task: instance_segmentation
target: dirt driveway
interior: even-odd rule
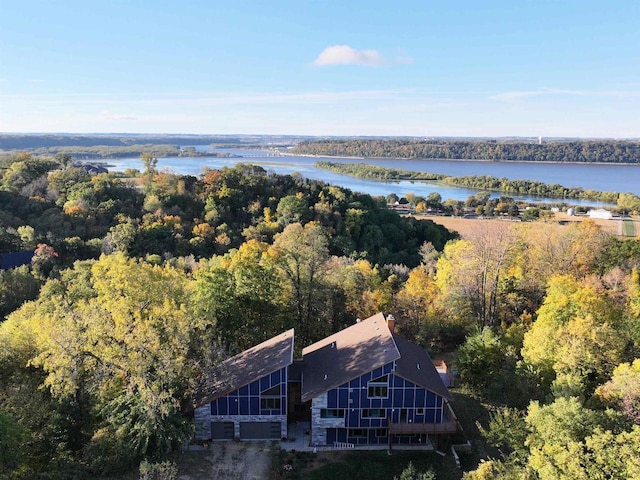
[[[186,462],[181,462],[179,480],[262,480],[267,479],[270,465],[270,453],[274,447],[272,442],[266,441],[246,441],[242,442],[215,442],[210,445],[207,450],[194,455],[189,452],[182,457]],[[188,459],[183,457],[192,457]]]

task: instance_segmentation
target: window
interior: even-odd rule
[[[261,393],[262,396],[279,396],[280,394],[280,386],[278,385],[266,390]]]
[[[363,409],[362,412],[362,418],[384,418],[386,417],[386,413],[385,409]]]
[[[261,409],[264,410],[279,410],[281,405],[281,399],[279,398],[268,397],[266,398],[261,398]]]
[[[384,375],[384,376],[374,379],[368,382],[368,398],[388,398],[388,375]]]
[[[277,385],[262,392],[261,391],[261,395],[260,404],[261,410],[280,410],[281,406],[280,385]]]
[[[387,437],[387,429],[383,428],[378,428],[380,429],[376,429],[375,432],[376,437]]]
[[[321,409],[320,412],[320,417],[323,418],[344,418],[344,409]]]
[[[416,414],[419,415],[424,415],[425,411],[424,408],[417,408],[416,410]]]
[[[366,429],[349,429],[348,432],[348,437],[367,437],[367,433]]]

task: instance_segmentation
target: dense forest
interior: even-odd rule
[[[27,250],[36,252],[30,265],[0,272],[0,478],[89,478],[130,470],[142,460],[160,461],[191,437],[193,397],[210,366],[293,326],[299,348],[379,311],[395,313],[400,334],[435,352],[454,352],[462,386],[458,393],[488,406],[490,418],[478,424],[489,453],[463,477],[469,479],[502,478],[561,479],[592,478],[631,479],[640,475],[640,239],[621,240],[604,233],[591,221],[551,229],[547,223],[499,224],[478,223],[474,233],[462,238],[431,222],[402,217],[387,209],[385,200],[293,176],[268,175],[261,167],[241,164],[195,177],[158,172],[153,155],[143,155],[144,170],[137,179],[122,179],[108,173],[93,175],[63,157],[41,159],[21,154],[6,159],[0,182],[0,253]]]
[[[434,159],[458,159],[504,161],[569,162],[640,163],[640,142],[634,141],[595,140],[563,141],[546,141],[540,144],[536,142],[484,140],[438,140],[392,139],[388,140],[372,139],[362,139],[342,140],[331,139],[327,140],[304,141],[292,149],[290,153],[326,156],[347,156],[371,158]]]

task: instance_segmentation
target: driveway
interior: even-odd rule
[[[177,478],[181,480],[262,480],[267,478],[270,465],[270,453],[273,447],[273,443],[268,441],[246,441],[240,442],[231,441],[227,442],[215,442],[209,445],[209,449],[201,459],[197,468],[189,468]]]

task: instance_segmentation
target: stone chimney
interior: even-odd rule
[[[389,314],[387,317],[386,322],[387,320],[387,325],[389,329],[392,334],[395,334],[395,331],[396,321],[393,315]]]

